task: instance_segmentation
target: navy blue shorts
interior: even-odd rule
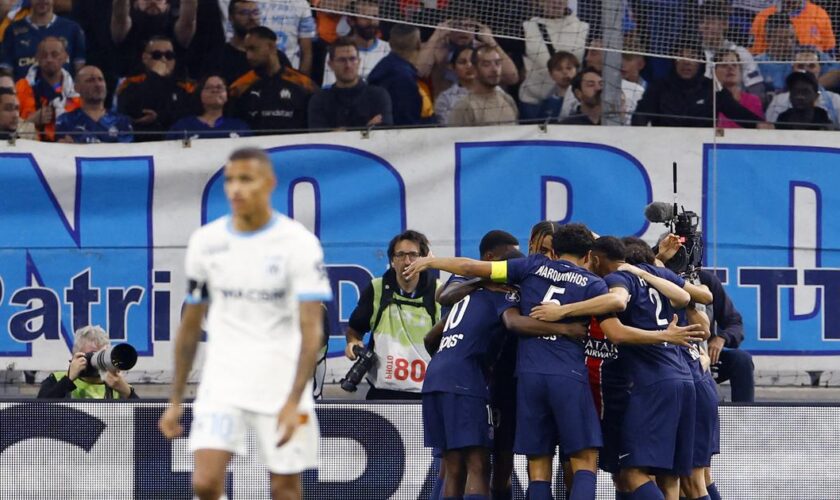
[[[700,380],[695,381],[696,403],[696,417],[694,437],[694,446],[693,463],[694,467],[709,467],[711,463],[711,457],[719,452],[719,420],[717,387],[712,377],[708,374]]]
[[[602,386],[601,400],[602,400],[601,426],[603,437],[603,446],[599,454],[599,467],[603,470],[612,474],[616,474],[620,471],[619,458],[621,443],[621,429],[625,414],[630,392],[626,385],[615,387]]]
[[[652,473],[663,472],[684,476],[691,473],[693,460],[695,421],[696,411],[694,382],[683,380],[664,380],[645,387],[634,387],[631,391],[621,431],[621,444],[619,458],[619,466],[623,468],[630,467],[652,469]]]
[[[440,392],[422,394],[422,402],[425,446],[436,448],[445,451],[476,446],[488,448],[492,448],[493,430],[489,406],[484,398]]]
[[[603,445],[600,424],[588,382],[581,382],[565,376],[530,373],[520,373],[518,377],[516,427],[514,451],[518,454],[531,456],[554,455],[558,444],[562,454],[569,455],[581,450],[591,448],[599,448]]]
[[[513,451],[516,426],[516,383],[514,379],[496,385],[491,392],[491,408],[493,412],[494,436],[494,452],[509,453]]]

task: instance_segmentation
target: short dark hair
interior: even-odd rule
[[[768,17],[765,25],[765,29],[768,33],[771,30],[784,29],[792,27],[792,23],[790,18],[788,14],[783,12],[778,11]]]
[[[247,36],[251,36],[265,40],[271,41],[277,43],[277,34],[271,29],[265,26],[257,26],[247,30]]]
[[[485,53],[497,53],[496,48],[491,46],[482,44],[474,47],[471,56],[471,62],[474,67],[478,68],[479,58],[480,54]]]
[[[231,0],[228,6],[228,15],[229,19],[233,14],[235,6],[241,3],[257,3],[256,0]]]
[[[656,257],[652,248],[642,239],[634,236],[628,236],[621,239],[626,248],[625,261],[633,265],[644,263],[654,265]]]
[[[586,225],[578,223],[571,223],[560,226],[555,232],[553,238],[553,249],[556,256],[567,254],[573,255],[577,257],[583,257],[590,251],[595,240],[590,229]]]
[[[271,166],[272,163],[269,157],[262,149],[254,147],[243,147],[232,152],[229,158],[229,162],[247,160],[257,160]]]
[[[576,68],[580,65],[578,58],[570,52],[564,51],[558,51],[551,55],[547,63],[547,68],[550,73],[553,70],[558,68],[563,62],[568,61]]]
[[[786,88],[790,91],[795,83],[804,83],[809,85],[813,88],[814,92],[819,92],[819,84],[815,76],[809,72],[804,72],[794,71],[787,76],[785,80]]]
[[[392,48],[393,49],[399,52],[406,52],[414,49],[413,43],[415,39],[420,39],[420,31],[416,26],[407,24],[396,24],[391,28],[389,41]]]
[[[393,260],[396,245],[401,241],[407,240],[416,243],[419,247],[421,256],[427,256],[429,253],[429,242],[427,238],[424,234],[414,230],[407,230],[393,237],[388,246],[387,253],[389,261]]]
[[[352,38],[348,37],[339,37],[336,41],[329,45],[328,50],[329,58],[332,59],[335,57],[335,53],[337,48],[344,47],[354,47],[358,56],[358,48]]]
[[[728,20],[730,8],[729,3],[719,0],[706,0],[701,7],[700,5],[699,19],[711,18]]]
[[[604,255],[608,259],[612,261],[622,261],[625,259],[626,249],[624,243],[619,239],[613,236],[601,236],[593,242],[591,250],[594,252],[598,252]]]
[[[463,52],[468,51],[473,51],[473,47],[470,45],[465,46],[461,46],[454,49],[449,59],[450,64],[454,66],[457,60]],[[470,60],[472,63],[472,54],[470,54]]]
[[[166,42],[171,44],[174,50],[175,45],[172,39],[166,36],[162,35],[154,35],[149,38],[143,45],[144,51],[148,48],[149,45],[155,42]]]
[[[734,55],[737,61],[740,62],[741,60],[740,56],[736,50],[732,49],[722,49],[724,50],[719,50],[714,53],[713,59],[715,63],[721,63],[726,56],[730,55]]]
[[[0,87],[0,96],[7,95],[16,96],[16,94],[13,88],[9,87]]]
[[[601,77],[601,73],[595,67],[588,66],[575,75],[571,82],[571,86],[573,90],[581,90],[583,76],[588,73],[594,73]]]
[[[500,230],[491,230],[482,237],[479,246],[479,252],[482,257],[487,251],[490,251],[501,246],[514,245],[518,247],[519,243],[518,239],[508,232]]]

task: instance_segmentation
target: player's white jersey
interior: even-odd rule
[[[270,222],[259,230],[249,233],[236,232],[229,216],[223,217],[199,229],[192,235],[187,249],[186,274],[189,284],[187,302],[194,303],[209,300],[206,355],[197,397],[198,401],[229,404],[246,410],[269,413],[277,412],[285,402],[294,380],[301,346],[301,335],[299,319],[299,302],[331,300],[332,294],[323,263],[323,252],[318,239],[299,223],[279,213],[274,213]],[[301,409],[311,408],[311,391],[304,391]]]

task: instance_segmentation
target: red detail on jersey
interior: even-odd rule
[[[588,371],[590,385],[596,409],[598,413],[599,417],[603,418],[603,402],[602,379],[602,367],[604,360],[600,358],[586,356],[586,364]],[[598,320],[594,317],[590,319],[589,336],[595,339],[601,340],[605,339],[605,335],[601,329]]]

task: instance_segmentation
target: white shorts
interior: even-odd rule
[[[240,455],[247,455],[246,433],[250,428],[254,434],[259,460],[274,474],[295,474],[317,466],[319,431],[318,423],[313,408],[304,415],[305,421],[297,428],[290,441],[280,448],[276,446],[280,436],[277,426],[276,415],[252,412],[228,405],[209,403],[198,403],[193,406],[193,418],[189,438],[189,449],[193,452],[200,449],[224,450]]]

